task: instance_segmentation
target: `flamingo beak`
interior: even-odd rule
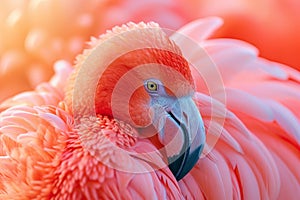
[[[205,134],[204,125],[201,117],[197,107],[191,97],[183,97],[178,99],[169,101],[172,102],[172,106],[165,107],[160,107],[159,112],[155,112],[156,114],[156,124],[154,124],[158,129],[158,137],[159,141],[163,144],[165,149],[168,161],[168,165],[170,169],[176,178],[178,180],[182,179],[194,166],[198,161],[203,149],[205,142]]]

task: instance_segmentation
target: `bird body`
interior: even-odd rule
[[[78,57],[74,70],[68,63],[61,61],[55,65],[56,74],[49,82],[39,85],[35,91],[20,94],[2,103],[0,107],[0,199],[255,199],[297,199],[300,194],[300,172],[297,167],[300,163],[300,116],[298,110],[300,103],[300,73],[285,66],[258,57],[256,49],[240,41],[225,39],[207,40],[208,35],[222,23],[218,18],[207,18],[190,23],[170,36],[166,36],[160,28],[153,23],[128,24],[127,26],[118,27],[97,39],[92,39],[91,48]],[[202,51],[189,45],[178,33],[192,38],[193,43],[204,49],[209,57],[209,61]],[[191,165],[185,163],[196,152],[201,157]],[[166,147],[169,140],[177,141],[178,148]],[[178,107],[189,108],[182,102],[189,102],[189,107],[198,109],[178,111]],[[175,170],[170,163],[172,156],[177,160]],[[167,139],[174,131],[170,130],[176,130],[179,134]],[[178,147],[190,144],[191,150]],[[141,49],[147,44],[155,49]],[[153,131],[150,120],[158,129]],[[202,118],[206,134],[203,136]],[[218,81],[224,84],[211,86]],[[201,145],[205,138],[204,150]],[[117,87],[119,81],[128,85],[121,84]],[[192,95],[193,103],[188,100]],[[193,125],[199,128],[193,131]],[[196,67],[201,64],[201,71]]]

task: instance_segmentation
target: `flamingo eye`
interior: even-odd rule
[[[158,89],[158,84],[153,81],[148,81],[146,85],[148,90],[152,92],[159,90]]]

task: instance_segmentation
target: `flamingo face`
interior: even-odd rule
[[[84,53],[78,61],[75,71],[70,79],[68,92],[73,95],[67,96],[66,101],[70,108],[73,108],[73,113],[80,118],[82,116],[99,115],[124,122],[137,129],[141,138],[149,137],[149,141],[155,146],[164,159],[165,165],[157,168],[168,166],[176,179],[180,180],[191,170],[200,157],[205,141],[205,133],[202,118],[192,98],[195,90],[194,81],[187,60],[183,57],[180,49],[157,25],[141,23],[137,25],[133,24],[115,29],[97,42],[94,47]]]
[[[191,170],[198,160],[203,149],[205,141],[205,134],[203,121],[193,100],[191,95],[181,97],[177,97],[170,95],[166,92],[165,87],[162,82],[156,79],[149,79],[144,82],[144,87],[150,98],[150,106],[152,113],[153,124],[156,128],[158,132],[158,138],[160,142],[164,147],[166,151],[168,162],[168,166],[178,181],[182,178]]]

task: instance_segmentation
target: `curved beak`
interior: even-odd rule
[[[165,107],[164,109],[159,109],[159,112],[155,112],[156,116],[155,117],[154,124],[158,129],[158,137],[159,141],[163,144],[167,155],[168,161],[168,165],[170,169],[176,178],[178,180],[182,179],[194,166],[197,162],[203,149],[205,142],[205,134],[204,125],[201,117],[197,107],[191,97],[184,97],[172,101],[172,106]],[[157,124],[155,124],[155,120]]]

